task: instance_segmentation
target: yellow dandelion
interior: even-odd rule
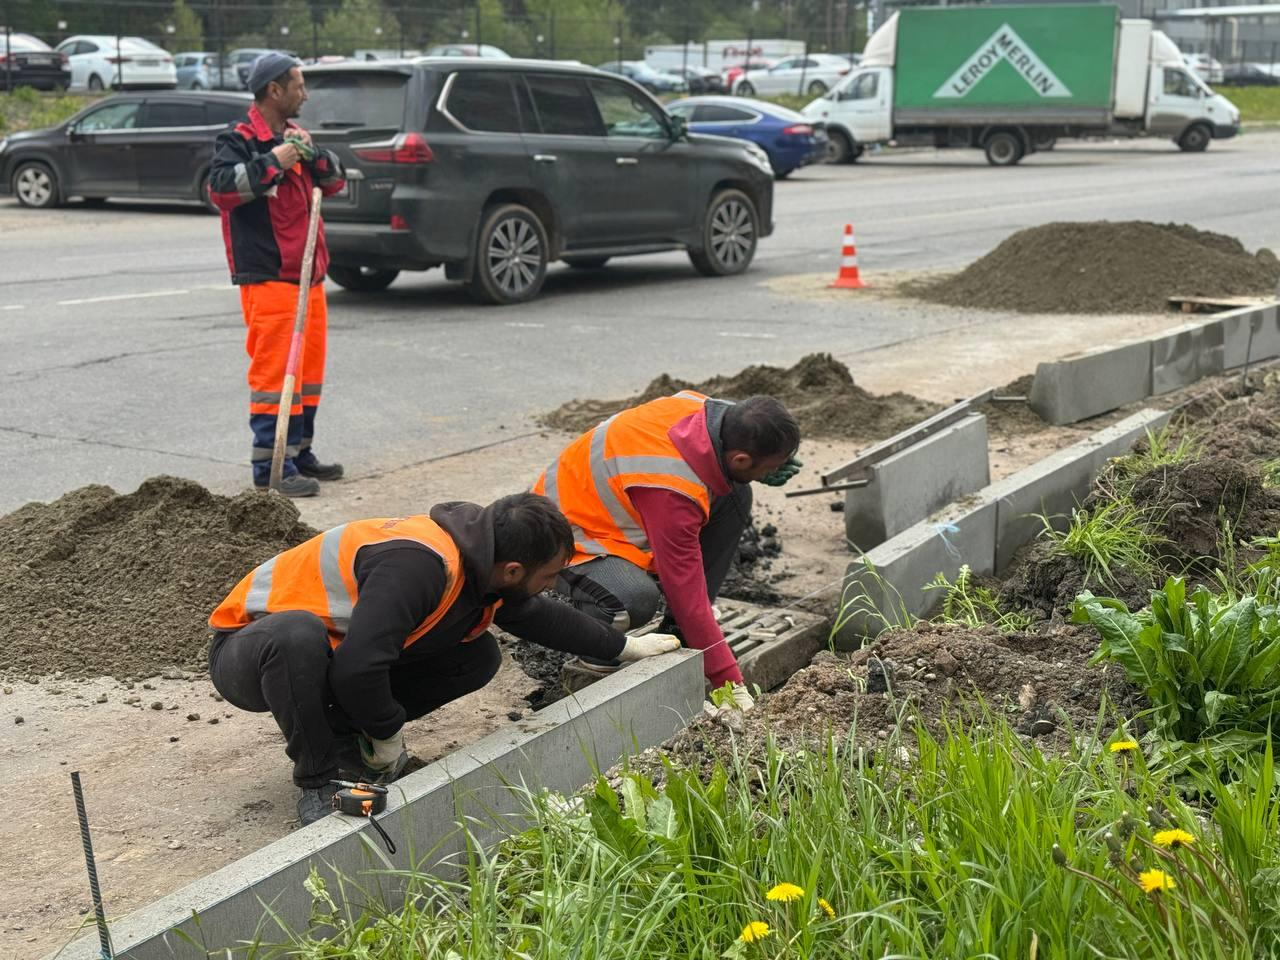
[[[771,929],[766,922],[759,921],[753,921],[744,927],[738,939],[742,942],[747,943],[753,943],[763,939],[771,934]]]
[[[1189,846],[1195,841],[1195,837],[1187,831],[1175,828],[1159,831],[1154,834],[1153,840],[1157,846],[1168,848],[1176,848],[1182,846]]]
[[[1157,869],[1140,872],[1138,880],[1145,893],[1153,893],[1165,890],[1172,890],[1176,888],[1176,884],[1171,876]]]
[[[1109,745],[1109,750],[1114,754],[1126,754],[1135,752],[1139,749],[1137,742],[1132,740],[1122,740],[1114,742]]]
[[[789,883],[784,882],[776,885],[766,893],[766,899],[770,901],[786,902],[790,902],[804,896],[804,890],[799,886]]]
[[[835,919],[836,915],[833,907],[826,899],[819,897],[817,901],[819,908],[827,915],[829,919]]]

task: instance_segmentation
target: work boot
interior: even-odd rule
[[[294,458],[295,465],[302,476],[320,481],[335,481],[342,478],[344,472],[343,467],[340,463],[323,464],[316,458],[315,454],[308,449]]]
[[[317,495],[320,491],[320,485],[318,480],[297,473],[283,478],[279,490],[284,496],[292,498],[303,498]],[[254,483],[258,490],[265,490],[270,487],[267,483],[260,484]]]
[[[338,788],[331,784],[326,784],[315,788],[303,788],[297,806],[300,823],[303,826],[313,823],[333,812],[332,799]]]
[[[620,662],[606,663],[581,657],[574,657],[564,663],[561,672],[561,687],[566,694],[572,694],[613,673],[621,668]]]

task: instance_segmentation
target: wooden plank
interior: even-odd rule
[[[869,479],[870,467],[916,444],[944,428],[952,425],[970,414],[973,407],[991,399],[995,393],[995,387],[958,402],[905,430],[865,450],[852,460],[822,475],[820,479],[824,487],[848,478],[859,479]]]

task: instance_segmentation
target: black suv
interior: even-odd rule
[[[55,128],[18,132],[0,140],[0,197],[11,192],[25,207],[54,207],[74,195],[90,201],[100,201],[108,197],[198,199],[215,212],[208,194],[208,177],[216,136],[231,123],[244,119],[251,102],[249,94],[159,91],[148,93],[123,93],[98,100]]]
[[[597,268],[615,256],[685,248],[697,270],[712,277],[740,273],[751,263],[759,238],[771,232],[773,176],[766,154],[747,142],[688,134],[683,124],[634,83],[585,67],[538,61],[424,58],[306,68],[310,96],[300,119],[318,142],[337,151],[349,171],[346,191],[324,202],[325,231],[331,258],[329,277],[349,290],[374,291],[386,288],[402,270],[423,270],[443,265],[449,278],[464,281],[479,300],[503,305],[530,300],[540,291],[549,262],[560,258],[575,268]]]

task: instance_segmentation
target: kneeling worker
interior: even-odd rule
[[[329,814],[333,780],[341,770],[363,778],[393,779],[407,762],[402,725],[486,685],[501,666],[500,648],[488,629],[491,622],[526,640],[578,655],[632,661],[679,648],[671,635],[627,636],[563,603],[537,595],[550,586],[573,553],[573,536],[567,521],[546,498],[526,493],[505,497],[484,508],[470,503],[442,503],[423,516],[355,521],[339,526],[267,561],[245,576],[211,616],[210,679],[230,704],[252,712],[271,712],[285,737],[295,783],[303,790],[297,808],[303,825]]]
[[[752,480],[780,486],[798,471],[799,425],[775,397],[756,396],[735,404],[686,391],[621,411],[567,446],[532,488],[556,504],[573,527],[576,553],[557,585],[579,609],[620,630],[639,627],[655,615],[660,599],[659,582],[668,607],[667,624],[674,623],[685,645],[703,651],[705,673],[713,688],[732,682],[736,704],[745,711],[754,704],[711,607],[736,555],[738,542],[750,519]],[[583,669],[605,672],[611,667],[586,654]]]

